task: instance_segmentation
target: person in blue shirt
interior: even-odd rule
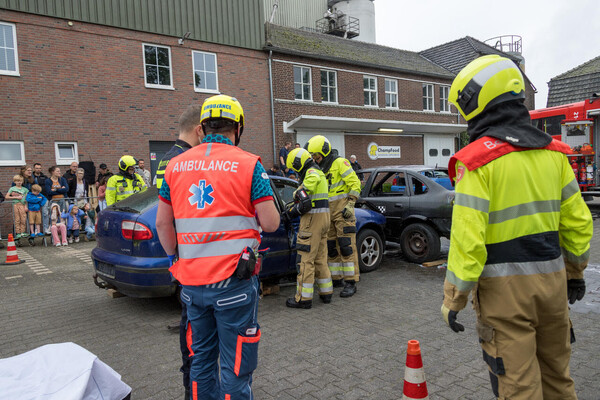
[[[42,189],[40,185],[36,184],[31,186],[31,191],[27,193],[26,199],[29,213],[30,235],[30,244],[34,245],[33,238],[36,236],[44,236],[44,234],[41,230],[42,218],[41,208],[47,203],[47,199],[41,194]]]

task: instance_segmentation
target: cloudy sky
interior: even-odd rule
[[[376,39],[379,44],[406,50],[419,51],[467,36],[483,41],[501,35],[521,35],[526,73],[538,90],[536,97],[536,108],[546,107],[548,80],[600,55],[600,0],[505,0],[501,1],[479,0],[444,1],[428,0],[409,1],[405,0],[375,0],[376,30]]]

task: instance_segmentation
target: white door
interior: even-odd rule
[[[447,167],[450,158],[455,152],[455,140],[453,136],[443,135],[438,135],[424,134],[424,161],[425,165],[430,166]]]

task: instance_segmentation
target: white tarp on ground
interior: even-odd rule
[[[92,353],[73,343],[59,343],[46,345],[16,356],[0,360],[0,400],[30,400],[34,399],[45,400],[122,400],[131,392],[131,388],[121,381],[121,376]]]

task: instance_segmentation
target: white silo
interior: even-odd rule
[[[356,18],[359,20],[360,28],[360,32],[356,39],[362,41],[372,43],[376,43],[375,15],[374,0],[329,0],[328,5],[333,12],[339,11],[344,14],[350,17]]]

